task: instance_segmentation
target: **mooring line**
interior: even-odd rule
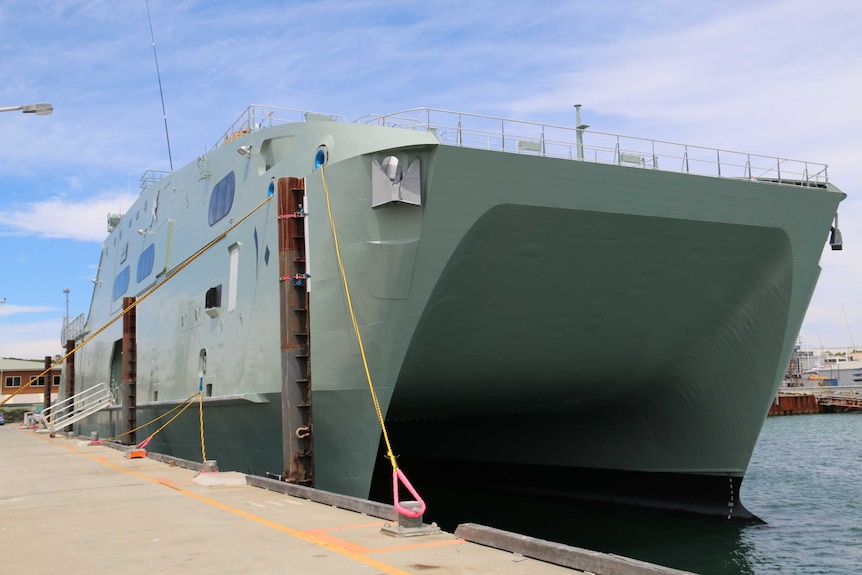
[[[346,301],[356,340],[358,344],[367,382],[385,444],[392,469],[393,504],[398,513],[408,517],[415,518],[421,517],[426,509],[426,504],[403,472],[398,466],[386,427],[385,421],[373,383],[358,323],[352,302],[347,278],[342,258],[335,224],[331,208],[329,192],[325,177],[325,168],[321,164],[320,169],[321,177],[338,266],[342,280]],[[419,503],[419,509],[410,509],[402,505],[399,498],[399,482],[401,482],[410,493]]]

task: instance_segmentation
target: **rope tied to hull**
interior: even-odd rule
[[[345,297],[355,337],[357,341],[368,385],[375,410],[392,468],[393,504],[399,514],[412,518],[422,517],[426,509],[426,504],[398,466],[386,427],[385,421],[373,383],[361,334],[354,309],[338,240],[336,228],[332,212],[328,187],[326,181],[324,164],[319,165],[331,231],[334,243],[337,262],[344,289]],[[412,510],[402,505],[399,499],[399,482],[403,485],[418,502],[420,507],[416,510]]]
[[[99,441],[111,441],[140,430],[156,422],[169,416],[178,410],[181,410],[168,421],[145,439],[137,444],[138,448],[143,448],[147,446],[154,437],[171,423],[190,406],[203,395],[199,392],[196,393],[163,414],[158,416],[147,422],[133,429],[112,437],[106,438]],[[201,418],[201,429],[203,429],[203,424]],[[201,438],[203,450],[203,435]]]

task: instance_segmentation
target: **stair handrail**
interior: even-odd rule
[[[111,390],[106,383],[102,382],[69,397],[59,401],[38,413],[36,417],[45,428],[53,431],[70,423],[73,418],[77,420],[103,408],[115,404],[115,399]]]

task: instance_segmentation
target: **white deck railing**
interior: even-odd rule
[[[561,126],[429,108],[415,108],[390,114],[365,116],[354,122],[397,128],[432,132],[442,144],[449,145],[660,170],[716,177],[724,177],[774,183],[820,186],[828,182],[827,164],[656,140]],[[255,104],[248,107],[218,140],[213,148],[260,129],[286,123],[314,121],[349,122],[345,116]]]
[[[621,165],[718,177],[740,178],[782,183],[817,185],[828,182],[827,165],[818,163],[655,140],[560,126],[427,108],[416,108],[391,114],[368,116],[357,120],[368,124],[416,130],[432,131],[443,144],[517,153]]]
[[[252,104],[235,120],[231,126],[216,142],[211,149],[255,131],[276,125],[298,122],[311,121],[350,122],[347,118],[340,115],[255,104]]]

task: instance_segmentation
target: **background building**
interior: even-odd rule
[[[0,402],[26,385],[31,379],[44,371],[44,360],[28,360],[4,358],[0,358]],[[61,376],[60,368],[51,370],[50,374],[40,377],[39,380],[26,389],[22,391],[8,402],[5,406],[12,406],[26,404],[42,404],[45,391],[46,379],[51,382],[51,399],[52,403],[56,401],[60,390]]]

